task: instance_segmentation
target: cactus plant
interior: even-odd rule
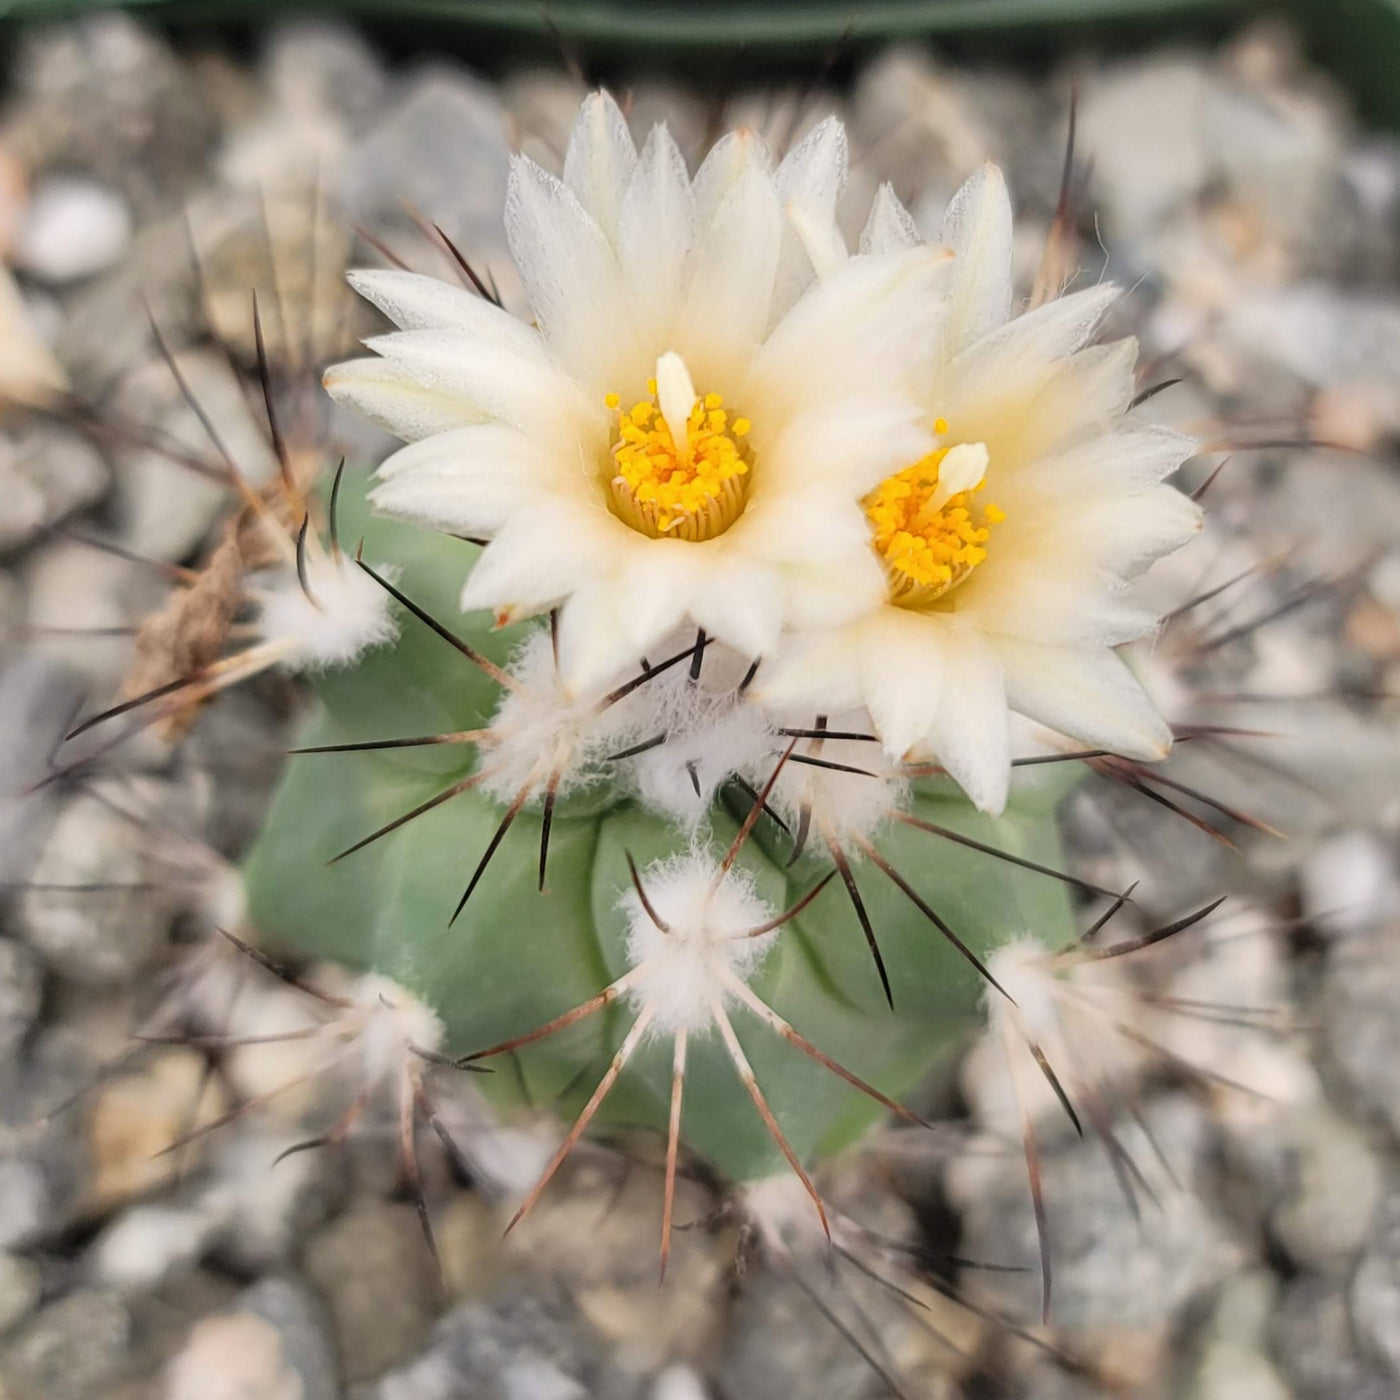
[[[554,1103],[575,1125],[554,1164],[591,1123],[644,1126],[668,1137],[668,1178],[682,1145],[737,1183],[806,1169],[861,1138],[949,1054],[990,995],[1006,995],[985,960],[1013,938],[1068,942],[1074,878],[1062,872],[1056,814],[1078,746],[1154,759],[1171,735],[1114,650],[1156,621],[1127,599],[1130,577],[1199,528],[1197,507],[1160,481],[1191,453],[1189,441],[1125,421],[1134,390],[1132,342],[1085,349],[1113,295],[1097,288],[1010,318],[1010,210],[1001,175],[990,167],[969,181],[930,248],[887,187],[878,196],[858,255],[848,256],[833,219],[846,161],[843,132],[827,121],[774,170],[751,133],[722,141],[693,180],[661,127],[639,155],[612,100],[595,95],[582,111],[561,182],[518,159],[506,216],[536,322],[516,321],[489,295],[402,273],[361,274],[355,284],[401,328],[326,377],[331,394],[411,441],[369,481],[363,469],[336,478],[321,544],[306,512],[263,626],[283,663],[305,673],[318,700],[247,870],[250,918],[269,947],[366,970],[430,1010],[431,1053],[474,1065],[509,1049],[520,1069],[484,1080],[497,1105]],[[1011,709],[1064,735],[1012,777]]]

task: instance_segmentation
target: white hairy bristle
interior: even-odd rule
[[[442,1022],[435,1012],[393,980],[378,974],[367,974],[355,980],[349,998],[365,1015],[358,1039],[358,1053],[366,1086],[383,1084],[400,1071],[417,1050],[435,1052],[441,1047],[445,1033]]]
[[[751,875],[733,867],[715,887],[719,864],[710,852],[694,851],[653,865],[641,874],[642,888],[663,929],[649,914],[636,890],[630,888],[618,903],[627,918],[627,961],[641,972],[629,994],[636,1008],[650,1011],[655,1034],[703,1033],[713,1024],[715,1004],[726,1005],[731,995],[727,982],[732,975],[746,982],[756,973],[777,933],[748,937],[750,931],[775,917],[775,910],[757,894]]]
[[[770,806],[795,831],[804,810],[809,810],[812,831],[820,840],[825,833],[844,848],[850,841],[871,838],[887,819],[890,811],[904,808],[909,799],[911,785],[874,742],[826,738],[821,739],[801,738],[779,774],[769,798]],[[869,713],[858,708],[828,716],[825,727],[835,733],[873,734]],[[783,716],[783,726],[792,729],[815,729],[816,715],[791,711]],[[748,777],[760,787],[772,773],[771,762],[766,771],[761,767],[751,768]],[[819,766],[802,760],[809,757],[860,771],[853,772]]]
[[[693,830],[708,813],[716,791],[733,775],[761,767],[775,747],[771,721],[760,707],[746,701],[740,690],[749,662],[730,648],[711,642],[701,657],[698,675],[692,677],[692,665],[680,664],[638,690],[639,713],[646,715],[638,730],[641,737],[664,734],[667,740],[630,760],[630,774],[640,800],[650,809]]]
[[[541,795],[552,774],[558,773],[556,792],[563,795],[615,777],[602,763],[609,754],[626,747],[637,724],[634,708],[625,701],[600,709],[599,702],[607,690],[591,691],[583,695],[570,694],[560,683],[550,632],[544,628],[533,631],[512,657],[508,670],[517,688],[504,690],[487,738],[481,743],[482,766],[488,775],[481,787],[500,801],[511,801],[527,786]],[[630,676],[618,677],[619,685]]]
[[[265,643],[286,649],[281,662],[291,670],[319,670],[350,665],[368,649],[393,641],[398,629],[391,613],[389,596],[379,584],[349,559],[316,553],[305,558],[306,589],[289,567],[272,583],[262,582],[250,590],[261,605],[258,626]],[[393,570],[380,570],[392,577]]]

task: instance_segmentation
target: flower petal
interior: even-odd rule
[[[1164,757],[1171,747],[1172,731],[1120,657],[1110,650],[1060,647],[997,636],[992,640],[1005,669],[1008,700],[1016,711],[1082,743],[1136,759],[1155,760]]]
[[[524,616],[546,609],[608,575],[615,558],[616,532],[627,528],[601,508],[592,509],[556,499],[540,501],[531,512],[514,515],[480,555],[466,581],[462,598],[463,609],[488,608],[514,616]]]
[[[951,357],[1002,325],[1010,314],[1012,291],[1012,209],[1004,177],[999,167],[989,162],[966,181],[950,202],[941,225],[938,241],[953,251],[957,262],[952,281],[950,309],[944,329],[946,353]]]
[[[471,535],[493,535],[516,513],[557,485],[558,469],[548,455],[526,435],[503,425],[489,424],[444,433],[402,449],[381,465],[369,499],[379,512],[432,528]]]
[[[775,320],[783,316],[814,278],[844,260],[847,251],[836,224],[836,207],[846,182],[849,160],[848,138],[842,122],[830,115],[815,127],[781,162],[773,179],[786,218],[771,314]]]
[[[936,725],[942,690],[951,680],[946,661],[945,645],[948,629],[942,620],[891,607],[883,607],[860,625],[861,665],[865,702],[885,750],[893,758],[902,758],[912,747],[928,738]]]
[[[435,278],[396,269],[380,270],[367,269],[347,272],[347,279],[353,289],[379,309],[401,330],[448,330],[466,333],[512,353],[545,362],[546,352],[538,331],[483,297]]]
[[[617,261],[607,236],[569,188],[525,156],[512,158],[505,212],[507,239],[522,278],[536,323],[560,363],[600,396],[617,377],[624,350],[631,350],[627,307],[621,295]]]
[[[1005,678],[1001,661],[993,647],[974,630],[950,627],[944,639],[943,661],[946,668],[932,741],[939,760],[981,811],[998,814],[1005,807],[1010,775],[1010,737]]]
[[[347,361],[327,369],[322,384],[332,399],[400,438],[410,442],[483,422],[489,417],[481,407],[423,385],[416,374],[409,369],[377,357]]]
[[[936,446],[916,405],[891,393],[828,402],[791,420],[771,442],[757,438],[754,451],[762,450],[762,468],[752,485],[751,504],[760,503],[771,491],[806,487],[831,486],[854,496],[865,494],[889,475],[919,460]]]
[[[456,331],[407,331],[371,338],[366,345],[409,374],[424,388],[454,399],[483,418],[496,419],[529,432],[553,431],[570,439],[577,453],[577,433],[589,436],[607,431],[602,404],[590,405],[575,382],[553,366],[494,347],[469,334]]]
[[[687,269],[688,279],[677,336],[680,349],[700,383],[730,382],[760,342],[768,324],[782,235],[782,215],[761,148],[754,137],[752,157],[739,168],[707,221],[699,222]],[[700,180],[696,177],[697,209],[701,207]]]
[[[751,692],[755,701],[774,709],[815,707],[820,713],[833,713],[862,706],[866,700],[861,661],[860,628],[853,627],[801,631],[785,639],[775,656],[764,659]]]
[[[897,196],[891,184],[885,181],[878,189],[858,244],[860,253],[879,256],[902,251],[919,245],[924,241],[913,217]]]
[[[622,200],[617,239],[622,277],[627,285],[639,333],[657,345],[672,325],[679,307],[682,273],[693,240],[694,202],[683,156],[665,126],[657,126],[651,131]]]
[[[623,195],[637,162],[637,153],[624,117],[611,95],[605,91],[596,91],[585,97],[571,135],[564,161],[563,180],[608,239],[616,244],[619,214]]]

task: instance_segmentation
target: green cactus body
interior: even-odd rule
[[[537,889],[541,817],[537,798],[513,824],[459,919],[448,924],[462,890],[504,816],[501,802],[469,789],[340,862],[328,858],[474,771],[475,749],[456,745],[293,758],[247,871],[250,916],[271,949],[379,973],[402,984],[436,1011],[447,1028],[443,1052],[462,1056],[535,1028],[588,999],[626,970],[625,920],[618,901],[629,887],[628,853],[641,869],[688,848],[690,837],[621,793],[599,786],[562,798],[552,827],[546,891]],[[857,860],[853,870],[893,984],[894,1008],[888,1007],[860,925],[838,879],[782,929],[751,986],[772,1009],[833,1058],[890,1096],[902,1096],[949,1055],[977,1015],[985,987],[975,969],[871,862]],[[303,737],[308,746],[477,728],[488,722],[500,699],[497,685],[419,621],[403,613],[398,644],[371,652],[354,667],[313,678],[319,701]],[[1071,937],[1070,901],[1064,884],[896,822],[875,834],[878,849],[978,955],[1028,932],[1054,946]],[[810,1162],[859,1140],[886,1111],[739,1008],[734,1009],[735,1029],[773,1112],[799,1158]],[[519,626],[492,632],[484,614],[460,615],[456,599],[475,546],[375,518],[362,503],[363,482],[346,481],[341,535],[363,541],[365,561],[393,563],[402,592],[487,656],[503,664],[525,631]],[[681,1140],[729,1179],[747,1181],[783,1169],[783,1161],[716,1035],[692,1037]],[[519,1052],[520,1075],[500,1069],[480,1082],[502,1110],[527,1101],[571,1114],[585,1102],[633,1018],[621,1001]],[[1027,770],[1002,816],[982,816],[951,784],[921,783],[909,809],[927,820],[1048,866],[1061,863],[1055,810],[1072,764]],[[670,1039],[650,1036],[623,1072],[597,1121],[666,1130],[671,1077]],[[790,839],[764,818],[738,859],[772,908],[787,909],[831,868],[816,848],[789,870]],[[736,792],[710,814],[708,842],[718,853],[728,844],[752,799]]]

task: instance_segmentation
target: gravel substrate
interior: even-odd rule
[[[363,327],[340,278],[347,261],[379,261],[360,228],[416,269],[451,272],[418,220],[439,224],[516,298],[500,217],[512,148],[556,166],[583,87],[543,69],[492,82],[446,60],[391,69],[349,28],[275,28],[252,67],[218,52],[181,52],[122,17],[29,34],[14,55],[0,132],[1,385],[65,377],[90,412],[0,416],[0,1284],[0,1396],[5,1400],[703,1400],[957,1395],[1079,1400],[1118,1394],[1214,1400],[1383,1400],[1400,1392],[1400,730],[1389,697],[1400,685],[1400,142],[1359,128],[1343,95],[1299,59],[1286,30],[1254,28],[1219,50],[1172,49],[1104,63],[1086,55],[1038,80],[1003,70],[954,70],[913,49],[875,56],[845,94],[781,91],[713,100],[653,81],[631,91],[634,130],[665,117],[692,161],[714,130],[751,123],[781,148],[831,110],[849,123],[854,159],[846,207],[854,234],[878,182],[890,179],[927,231],[964,177],[986,158],[1003,164],[1018,205],[1021,287],[1029,289],[1058,202],[1072,80],[1079,84],[1078,153],[1093,169],[1079,218],[1081,285],[1107,276],[1127,289],[1113,329],[1138,333],[1157,393],[1141,410],[1219,448],[1189,467],[1195,486],[1222,460],[1205,536],[1164,567],[1161,587],[1189,597],[1248,574],[1172,623],[1148,663],[1173,720],[1251,731],[1181,745],[1168,772],[1287,839],[1190,802],[1233,846],[1121,785],[1093,777],[1067,803],[1066,823],[1075,870],[1115,889],[1135,881],[1145,921],[1231,895],[1224,910],[1141,974],[1150,994],[1236,1014],[1177,1017],[1172,1053],[1137,1070],[1131,1102],[1109,1105],[1131,1173],[1102,1143],[1049,1120],[1042,1139],[1056,1288],[1048,1326],[1040,1322],[1035,1230],[1020,1149],[997,1132],[1004,1097],[989,1045],[971,1046],[957,1080],[929,1091],[948,1124],[930,1139],[891,1133],[825,1174],[823,1189],[872,1229],[912,1246],[889,1288],[835,1257],[781,1259],[756,1247],[710,1181],[685,1181],[668,1281],[655,1280],[656,1145],[590,1145],[507,1241],[504,1183],[530,1179],[551,1144],[548,1122],[495,1124],[459,1077],[438,1087],[459,1155],[421,1143],[443,1274],[426,1247],[400,1173],[391,1104],[334,1147],[275,1158],[334,1119],[341,1086],[317,1085],[190,1138],[288,1071],[295,1045],[222,1050],[185,1036],[237,1003],[239,1025],[276,1028],[296,991],[250,972],[213,931],[241,917],[236,865],[256,831],[299,712],[293,688],[271,679],[221,698],[177,747],[148,733],[36,792],[71,716],[107,702],[129,665],[130,629],[163,600],[169,568],[198,559],[229,504],[224,487],[171,460],[169,442],[209,449],[150,337],[148,306],[205,408],[250,474],[270,466],[255,409],[239,385],[251,359],[248,286],[272,287],[267,338],[279,374],[346,351]],[[331,428],[360,459],[377,460],[387,442],[337,416]],[[91,547],[97,535],[156,566]]]

